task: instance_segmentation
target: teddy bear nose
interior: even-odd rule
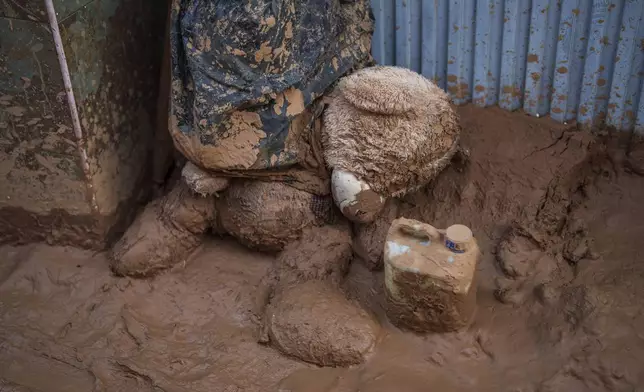
[[[332,192],[334,201],[345,217],[354,222],[363,223],[367,223],[373,221],[383,209],[386,199],[376,192],[372,190],[368,183],[356,177],[353,173],[342,170],[336,169],[332,172],[331,184]]]

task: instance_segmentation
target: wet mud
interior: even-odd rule
[[[644,383],[644,314],[641,300],[644,296],[644,242],[644,183],[642,176],[644,145],[637,142],[627,145],[614,138],[596,138],[551,122],[490,108],[483,110],[468,106],[460,109],[463,127],[462,142],[470,151],[468,162],[454,162],[427,188],[403,198],[396,215],[425,221],[442,228],[458,222],[471,227],[483,253],[477,272],[477,313],[469,328],[459,332],[423,335],[402,332],[389,324],[384,314],[383,274],[354,259],[340,285],[349,304],[360,304],[362,314],[346,307],[343,312],[322,312],[318,325],[327,337],[344,324],[349,314],[354,321],[366,315],[379,325],[363,364],[350,367],[324,368],[293,359],[268,345],[258,343],[257,297],[265,277],[272,272],[276,257],[251,251],[227,240],[210,239],[187,260],[151,279],[118,278],[112,274],[106,254],[40,245],[0,247],[0,389],[13,392],[60,391],[279,391],[283,392],[486,391],[639,391]],[[297,285],[299,291],[284,290],[285,303],[294,305],[283,320],[291,322],[315,309],[297,308],[297,299],[308,296],[321,307],[338,289],[327,290],[329,282],[313,279]],[[345,240],[337,242],[338,259],[343,260],[349,246]],[[309,249],[301,253],[320,266]]]

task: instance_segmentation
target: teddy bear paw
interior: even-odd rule
[[[182,169],[182,178],[193,192],[205,197],[205,196],[216,195],[226,189],[231,181],[228,178],[215,176],[203,170],[191,162],[189,160]]]
[[[354,222],[361,223],[368,223],[373,221],[380,213],[385,205],[386,199],[376,192],[372,190],[368,183],[358,178],[352,173],[343,170],[335,169],[332,175],[332,192],[335,203],[346,218]]]

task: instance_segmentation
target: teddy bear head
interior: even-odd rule
[[[387,198],[402,196],[426,185],[449,164],[457,150],[461,128],[457,114],[448,95],[433,82],[410,70],[391,66],[377,66],[363,69],[341,79],[332,94],[324,119],[322,142],[326,164],[332,171],[332,188],[334,200],[345,216],[353,221],[365,223],[373,220],[381,210]]]

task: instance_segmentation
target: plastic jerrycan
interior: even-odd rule
[[[384,252],[385,280],[387,303],[386,309],[388,318],[394,325],[418,332],[442,332],[453,331],[467,326],[473,318],[476,308],[476,286],[475,281],[476,267],[482,255],[469,227],[454,224],[445,230],[440,230],[428,224],[405,218],[400,218],[393,221],[387,235]]]

